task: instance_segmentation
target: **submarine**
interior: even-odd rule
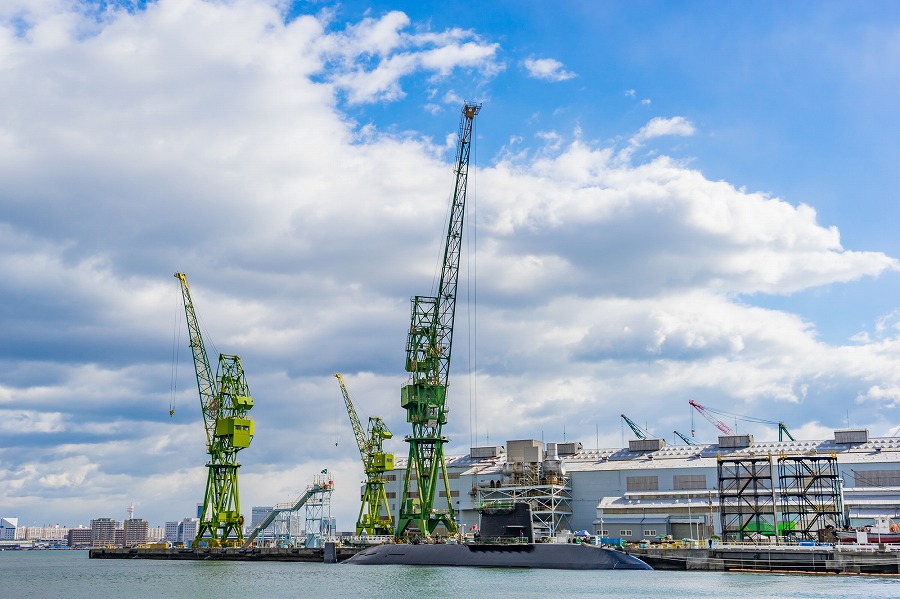
[[[535,543],[530,504],[517,502],[507,509],[484,511],[481,516],[481,534],[477,538],[489,538],[495,542],[405,543],[377,545],[366,548],[349,558],[344,563],[360,565],[396,565],[565,569],[592,570],[653,570],[650,566],[641,560],[622,551],[588,544],[570,543]]]
[[[362,565],[397,565],[526,568],[597,570],[653,570],[650,566],[641,560],[622,551],[586,544],[551,543],[489,544],[465,544],[387,544],[367,548],[348,559],[344,563]]]

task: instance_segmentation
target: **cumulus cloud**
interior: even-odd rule
[[[326,14],[285,20],[280,2],[161,0],[141,10],[84,15],[64,3],[24,3],[0,16],[0,183],[0,290],[3,294],[0,397],[5,423],[0,444],[0,503],[30,519],[67,518],[73,524],[122,512],[132,498],[153,524],[190,515],[205,480],[204,438],[175,271],[187,273],[209,351],[241,354],[253,397],[257,436],[241,457],[245,507],[289,499],[325,466],[335,471],[341,529],[355,520],[361,471],[333,372],[343,371],[360,413],[385,417],[397,440],[390,449],[402,455],[407,424],[399,402],[410,295],[431,292],[451,186],[456,115],[445,107],[468,93],[457,73],[477,88],[502,72],[498,45],[467,30],[427,31],[398,11],[338,25]],[[595,424],[614,443],[622,401],[665,424],[685,428],[688,399],[799,420],[812,433],[832,424],[836,404],[849,399],[891,410],[900,384],[893,366],[900,352],[893,320],[886,317],[874,335],[840,347],[819,341],[813,321],[752,304],[755,294],[785,295],[894,271],[898,261],[884,253],[843,247],[838,228],[820,223],[812,206],[737,188],[663,155],[639,162],[631,149],[663,136],[693,136],[695,127],[683,117],[658,117],[624,140],[625,149],[545,130],[534,149],[515,134],[503,133],[517,152],[477,158],[469,236],[476,251],[463,265],[460,294],[477,293],[478,305],[459,302],[457,340],[476,338],[477,350],[456,343],[448,429],[454,451],[464,451],[475,432],[481,442],[535,436],[593,439]],[[367,119],[364,106],[403,98],[412,79],[429,90],[417,103],[448,121],[439,142]],[[538,73],[570,76],[552,59],[533,59]],[[478,119],[491,118],[488,102]]]
[[[577,76],[574,72],[565,70],[563,63],[551,58],[543,58],[539,59],[533,58],[529,58],[523,61],[523,65],[531,78],[555,82],[563,81],[571,79]]]

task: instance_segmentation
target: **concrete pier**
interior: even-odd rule
[[[817,546],[755,545],[719,545],[709,549],[656,548],[629,548],[628,552],[643,560],[657,570],[698,570],[739,571],[878,574],[900,574],[900,551],[884,546],[821,545]]]
[[[164,560],[217,560],[240,561],[281,561],[334,563],[342,561],[356,554],[360,548],[352,547],[340,547],[330,543],[331,547],[319,548],[213,548],[206,547],[194,548],[97,548],[89,550],[89,558],[94,559],[141,559]]]

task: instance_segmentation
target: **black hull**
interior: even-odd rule
[[[368,548],[347,559],[345,563],[363,565],[405,565],[483,567],[607,570],[615,569],[652,570],[649,565],[637,558],[623,552],[595,546],[576,544],[515,544],[507,545],[485,544],[389,544]]]

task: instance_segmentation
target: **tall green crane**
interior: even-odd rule
[[[444,445],[449,439],[442,435],[442,426],[447,422],[446,395],[448,383],[467,186],[474,120],[482,104],[464,103],[460,120],[455,171],[456,180],[449,219],[440,280],[436,296],[414,296],[411,301],[411,322],[407,341],[406,370],[411,374],[408,383],[401,390],[401,406],[407,411],[407,420],[412,426],[412,434],[404,438],[409,444],[409,454],[395,536],[403,536],[408,529],[415,528],[423,535],[430,536],[441,523],[451,535],[457,532],[444,453]],[[443,484],[446,505],[435,505],[439,481]],[[418,489],[410,489],[414,479]]]
[[[182,273],[175,273],[181,288],[204,421],[209,458],[207,482],[197,535],[192,543],[195,547],[205,542],[211,547],[243,545],[243,519],[240,511],[237,452],[249,446],[254,434],[254,422],[247,418],[247,413],[254,405],[239,356],[220,354],[216,376],[214,379],[191,297],[186,275]]]
[[[341,374],[333,374],[338,380],[357,443],[366,477],[366,485],[356,526],[356,534],[381,535],[393,535],[393,521],[387,500],[384,473],[393,470],[394,454],[383,452],[383,441],[392,438],[392,434],[380,417],[369,417],[367,433],[363,432],[360,422]]]

